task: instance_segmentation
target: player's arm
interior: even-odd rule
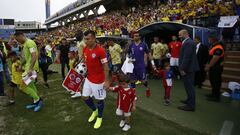
[[[136,100],[134,100],[132,104],[133,104],[132,109],[130,110],[135,111],[136,111]]]
[[[151,46],[151,51],[150,52],[152,56],[153,54],[153,43]]]
[[[205,70],[206,71],[208,71],[211,67],[215,65],[220,58],[221,54],[223,53],[222,50],[218,49],[217,49],[214,54],[213,57],[209,63],[209,64],[206,65]]]
[[[107,62],[103,64],[104,69],[105,79],[104,87],[107,89],[108,89],[110,84],[109,71],[108,62]]]
[[[32,60],[29,68],[30,70],[28,71],[32,71],[36,62],[37,58],[37,54],[36,50],[37,52],[36,48],[33,47],[29,49],[31,54],[31,60]]]
[[[113,92],[118,92],[119,88],[118,90],[118,86],[114,86],[116,87],[109,87],[108,91],[109,90]]]
[[[145,54],[145,59],[144,57],[145,63],[146,64],[148,59],[149,59],[151,63],[153,68],[154,68],[155,71],[156,69],[155,65],[152,55],[152,53],[147,50],[149,49],[146,49]]]
[[[131,111],[135,111],[136,109],[136,103],[137,99],[136,95],[136,91],[134,89],[133,102],[132,103],[133,105],[131,109]]]
[[[104,87],[106,89],[108,89],[110,84],[109,69],[108,63],[105,50],[103,48],[100,52],[100,58],[101,62],[103,65],[104,72],[105,76],[105,80]]]
[[[83,45],[79,45],[78,50],[78,60],[80,61],[83,57]]]
[[[117,50],[119,53],[122,53],[123,51],[120,45],[118,45]]]

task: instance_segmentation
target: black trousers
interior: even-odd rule
[[[4,95],[4,84],[3,71],[0,71],[0,96]]]
[[[203,69],[200,69],[200,71],[195,72],[195,76],[194,83],[195,86],[200,86],[201,87],[203,82],[205,81],[206,76],[206,72],[204,71],[204,67]]]
[[[161,60],[159,59],[154,59],[154,63],[157,69],[158,68],[161,66]]]
[[[44,82],[47,83],[48,77],[48,67],[49,67],[47,63],[43,63],[45,64],[41,64],[39,65],[42,71],[43,75]]]
[[[184,76],[182,76],[182,78],[184,85],[187,95],[187,99],[186,102],[187,100],[187,105],[192,108],[195,109],[195,95],[194,80],[194,72],[190,73],[188,73]]]
[[[63,58],[59,59],[61,60],[61,68],[62,78],[65,79],[65,65],[66,65],[68,70],[70,70],[69,63],[69,59],[67,58]]]
[[[218,98],[220,98],[220,90],[222,82],[222,78],[223,66],[216,66],[212,67],[209,71],[209,78],[212,89],[212,93],[213,97]]]

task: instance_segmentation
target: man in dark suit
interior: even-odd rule
[[[186,105],[178,107],[178,109],[186,111],[195,111],[195,97],[194,78],[195,72],[200,69],[199,68],[196,53],[196,45],[195,45],[193,40],[189,37],[189,34],[187,30],[183,29],[184,30],[179,31],[179,37],[182,41],[182,45],[180,53],[179,62],[179,68],[187,95],[187,100],[182,101],[180,101]]]
[[[198,86],[200,88],[202,87],[202,83],[205,81],[206,73],[204,69],[206,64],[207,64],[208,58],[208,47],[202,44],[201,44],[200,40],[201,41],[199,37],[195,37],[194,41],[196,46],[196,51],[199,67],[199,71],[195,72],[195,75],[194,86]]]

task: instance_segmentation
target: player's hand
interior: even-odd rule
[[[152,68],[155,70],[153,71],[157,71],[157,69],[155,65],[152,65]]]
[[[136,111],[136,106],[133,106],[131,109],[132,112]]]
[[[109,87],[110,88],[106,90],[108,91],[114,91],[114,87]]]
[[[32,76],[32,74],[33,70],[31,69],[29,69],[28,74],[28,76]]]
[[[103,88],[106,90],[109,90],[110,85],[109,81],[105,81]]]
[[[185,76],[186,74],[186,72],[182,70],[180,72],[181,76]]]

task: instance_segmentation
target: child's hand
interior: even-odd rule
[[[106,90],[109,91],[114,91],[114,87],[110,87]]]
[[[131,110],[132,112],[136,111],[136,106],[134,106],[136,105],[132,106]]]
[[[159,73],[160,73],[159,69],[155,67],[154,69],[153,67],[154,72]]]

